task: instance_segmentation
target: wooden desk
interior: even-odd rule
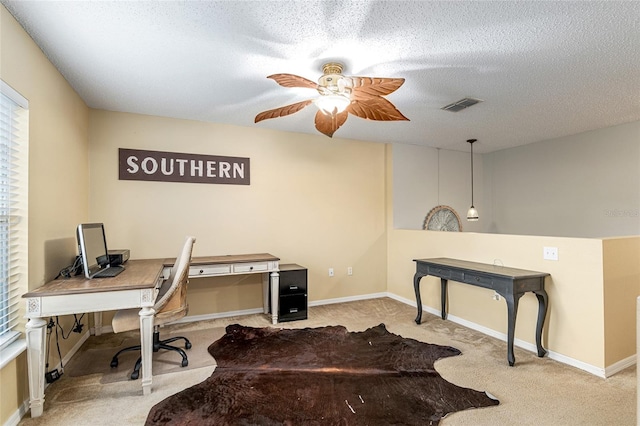
[[[162,275],[164,264],[162,259],[153,260],[130,260],[127,264],[125,271],[113,278],[87,279],[83,276],[51,281],[33,291],[23,295],[26,300],[26,316],[29,320],[26,326],[27,351],[31,418],[42,415],[44,400],[45,358],[46,327],[47,319],[53,316],[134,308],[141,308],[140,319],[142,358],[146,361],[142,365],[142,386],[144,396],[151,392],[152,375],[151,362],[153,335],[153,306],[162,281]]]
[[[548,297],[544,287],[545,279],[549,274],[545,273],[453,259],[443,258],[433,259],[413,259],[416,263],[416,272],[414,276],[414,288],[416,296],[418,313],[415,320],[417,324],[421,324],[422,308],[419,285],[421,277],[429,275],[441,278],[441,319],[446,319],[447,284],[449,279],[454,281],[490,289],[501,295],[507,301],[508,327],[507,339],[508,353],[508,362],[511,367],[515,364],[513,345],[516,319],[519,299],[526,292],[531,291],[536,295],[539,305],[536,332],[537,353],[540,358],[546,354],[541,342],[542,331],[546,315]]]
[[[82,276],[65,279],[54,280],[33,291],[22,296],[26,298],[28,322],[26,328],[31,417],[37,417],[42,414],[44,401],[45,349],[46,329],[47,319],[52,316],[94,312],[96,335],[100,335],[102,327],[102,312],[107,311],[133,308],[141,308],[140,312],[142,359],[142,386],[144,395],[150,394],[152,381],[153,307],[159,289],[164,279],[168,278],[176,258],[147,260],[129,260],[125,265],[125,271],[115,277],[89,280]],[[263,306],[265,314],[269,314],[269,293],[271,293],[271,322],[276,325],[278,319],[279,265],[279,258],[266,253],[254,254],[196,257],[192,258],[189,271],[190,278],[259,273],[263,274]]]

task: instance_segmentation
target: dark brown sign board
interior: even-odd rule
[[[219,184],[250,185],[250,162],[249,158],[154,151],[119,148],[119,180],[130,180],[176,182]]]

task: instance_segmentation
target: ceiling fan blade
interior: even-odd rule
[[[262,112],[257,115],[254,122],[257,123],[262,120],[276,118],[286,116],[295,113],[299,111],[311,103],[312,103],[312,100],[307,100],[293,104]]]
[[[318,85],[317,83],[297,75],[282,73],[284,74],[274,74],[267,77],[274,80],[280,85],[284,87],[296,88],[298,87],[302,88],[306,88],[317,89]]]
[[[348,117],[348,113],[346,110],[340,113],[331,115],[323,113],[322,111],[317,111],[315,118],[315,125],[317,130],[322,133],[329,137],[331,137],[346,121]]]
[[[352,100],[351,104],[347,107],[346,111],[361,118],[365,119],[381,121],[411,121],[406,117],[389,101],[379,96],[358,100]]]
[[[404,83],[405,79],[403,78],[383,78],[361,77],[350,77],[353,85],[352,98],[359,99],[360,95],[367,96],[382,96],[387,95],[395,91]]]

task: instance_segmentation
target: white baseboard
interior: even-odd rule
[[[607,378],[624,369],[636,363],[636,355],[631,356],[604,369],[564,355],[553,351],[548,350],[547,356],[557,361],[577,368],[602,378]],[[508,335],[455,316],[448,313],[447,320],[454,322],[506,342]],[[516,346],[537,354],[537,349],[536,345],[519,339],[514,339],[514,346]],[[387,297],[417,308],[417,301],[404,298],[388,292]],[[423,306],[423,311],[441,317],[441,311],[427,306]]]
[[[629,357],[615,363],[605,368],[605,377],[610,377],[619,372],[637,363],[637,355],[633,355]]]
[[[186,323],[239,316],[258,314],[265,312],[262,308],[251,309],[234,311],[230,311],[218,313],[188,316],[171,323],[173,324]],[[341,303],[386,297],[387,297],[389,293],[384,292],[378,293],[330,299],[326,299],[318,301],[309,302],[308,306],[316,306]],[[103,327],[103,331],[108,330],[108,327]]]
[[[179,324],[190,323],[208,320],[238,316],[250,315],[254,314],[263,313],[263,308],[254,308],[256,309],[251,309],[208,314],[196,315],[190,316],[186,316],[178,320],[172,322],[171,324]],[[100,328],[102,334],[107,333],[113,333],[113,329],[111,325],[105,325]],[[92,334],[95,334],[95,331],[92,331]]]
[[[379,293],[375,293],[363,295],[345,297],[341,298],[327,299],[317,301],[309,302],[308,306],[318,306],[331,304],[344,303],[356,301],[366,300],[387,297],[390,295],[386,292],[381,292]]]
[[[263,308],[255,308],[253,309],[242,310],[234,311],[230,311],[218,313],[208,314],[189,316],[184,317],[176,321],[172,322],[172,324],[188,323],[201,321],[208,320],[238,316],[250,315],[262,313],[264,312]]]
[[[29,409],[29,401],[27,398],[18,408],[7,420],[4,424],[4,426],[17,426],[23,417],[25,416]]]

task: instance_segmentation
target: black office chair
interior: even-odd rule
[[[188,281],[188,274],[195,237],[187,237],[168,278],[162,285],[153,308],[156,312],[154,316],[153,353],[163,349],[177,351],[182,357],[181,367],[188,366],[188,359],[186,353],[180,348],[168,344],[180,340],[185,340],[185,349],[189,350],[192,346],[190,341],[184,337],[179,336],[160,341],[159,327],[163,325],[177,320],[187,315],[188,309],[186,298],[186,289]],[[112,328],[115,333],[139,329],[140,325],[139,309],[128,309],[116,312],[112,321]],[[140,345],[124,348],[115,354],[111,361],[111,368],[118,367],[118,356],[122,353],[130,351],[140,351]],[[138,357],[131,376],[132,381],[138,379],[142,361],[142,357]]]

